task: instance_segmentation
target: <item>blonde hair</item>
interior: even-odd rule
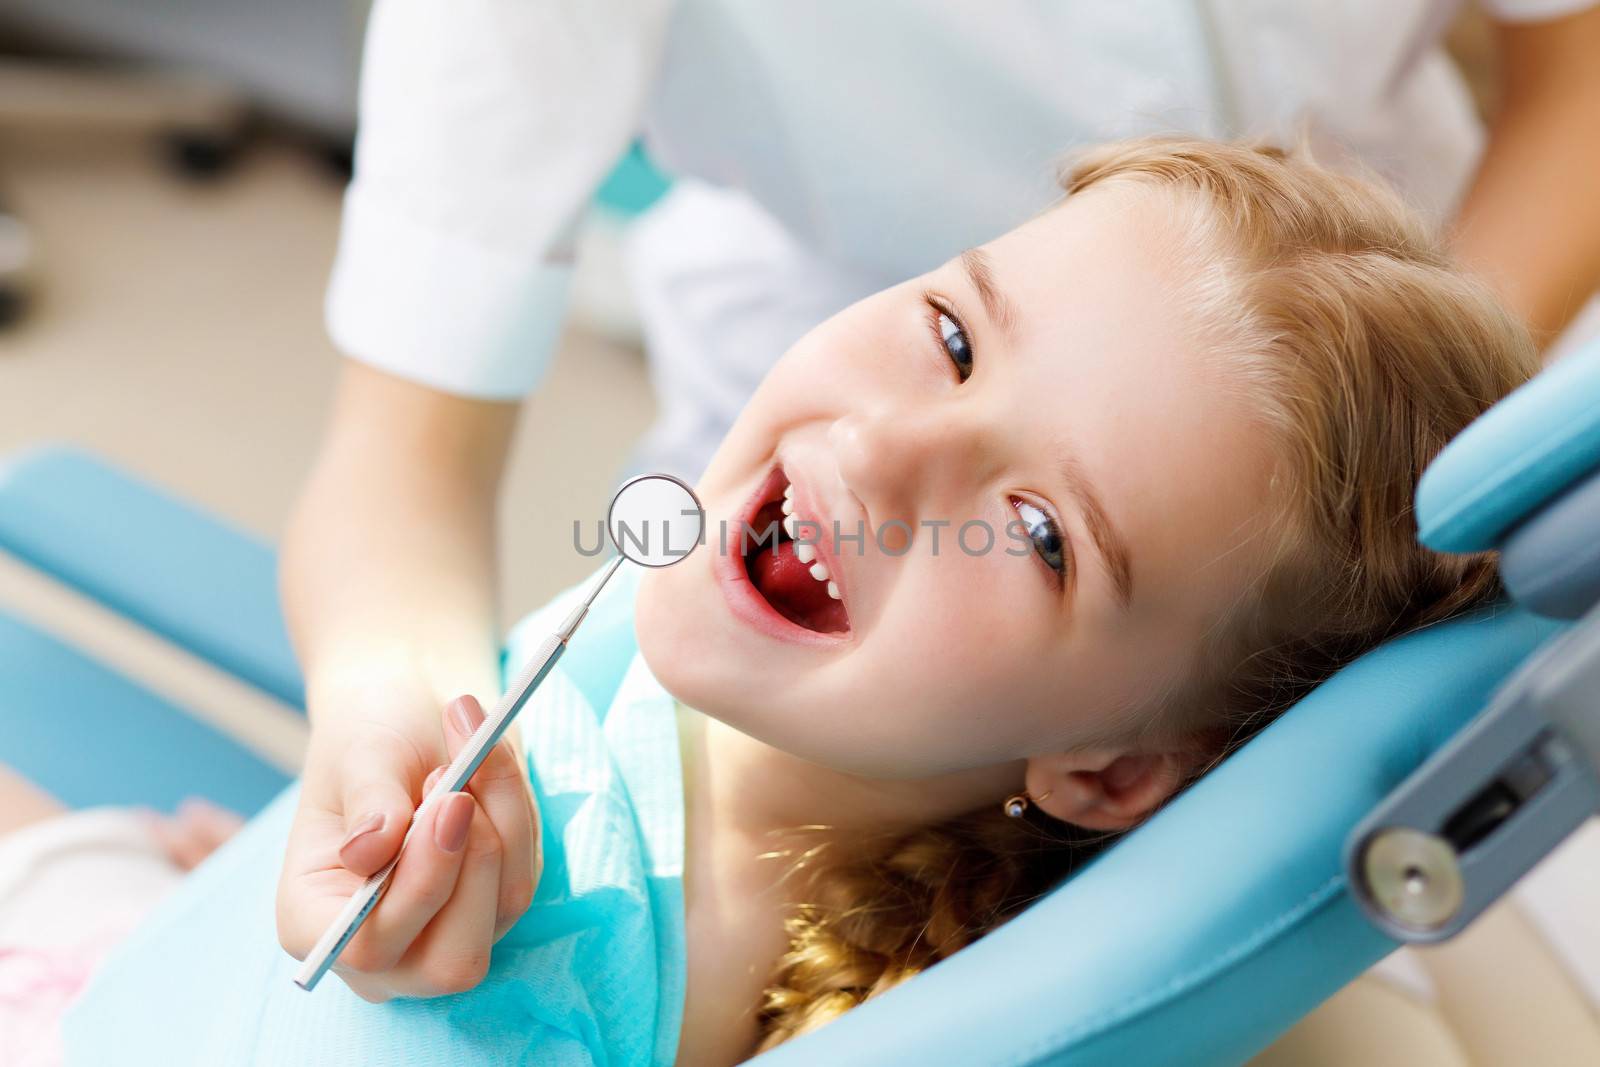
[[[1450,617],[1496,596],[1499,587],[1492,556],[1442,556],[1418,545],[1410,505],[1420,472],[1450,438],[1534,371],[1538,353],[1528,333],[1483,286],[1454,266],[1439,244],[1393,195],[1373,184],[1323,170],[1303,156],[1265,147],[1148,137],[1105,146],[1083,154],[1061,180],[1068,197],[1089,188],[1133,183],[1169,193],[1188,232],[1180,247],[1189,267],[1188,309],[1261,418],[1281,457],[1280,509],[1260,575],[1194,657],[1182,690],[1153,711],[1165,728],[1191,734],[1218,760],[1344,664],[1391,636]],[[887,841],[876,853],[851,857],[832,869],[787,924],[791,941],[764,996],[760,1052],[809,1031],[918,973],[1001,924],[1054,887],[1109,840],[1038,816],[1008,819],[997,804]]]

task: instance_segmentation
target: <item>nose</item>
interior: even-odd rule
[[[970,413],[953,410],[950,405],[927,404],[884,406],[843,415],[831,424],[828,435],[841,479],[876,523],[897,519],[913,523],[918,517],[955,507],[959,485],[983,476],[983,438]]]

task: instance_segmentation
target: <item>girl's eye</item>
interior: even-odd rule
[[[965,381],[971,375],[973,358],[970,343],[962,327],[948,314],[942,312],[936,317],[942,342],[952,361],[956,365],[961,380]]]
[[[947,312],[936,308],[934,323],[939,340],[945,351],[956,367],[961,381],[965,382],[972,373],[973,357],[971,344],[962,326]]]
[[[1064,538],[1056,522],[1043,510],[1023,500],[1015,500],[1014,505],[1037,554],[1060,576],[1065,575]]]

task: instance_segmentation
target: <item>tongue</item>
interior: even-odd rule
[[[841,602],[830,597],[826,591],[826,583],[818,581],[809,574],[809,565],[801,562],[795,554],[796,541],[784,540],[775,547],[764,547],[749,560],[749,570],[755,586],[780,614],[799,625],[818,632],[844,632],[850,628]]]

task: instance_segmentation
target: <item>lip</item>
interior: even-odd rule
[[[755,515],[786,481],[795,484],[785,475],[781,462],[775,464],[749,497],[735,519],[732,543],[725,536],[714,559],[715,576],[733,615],[766,636],[789,643],[820,647],[835,647],[853,640],[854,628],[841,633],[825,633],[804,628],[784,617],[763,597],[750,580],[738,540],[744,530],[752,528]],[[836,579],[836,557],[829,552],[826,560],[830,575]],[[803,505],[797,500],[795,510],[800,511]],[[819,559],[825,546],[818,544]],[[841,581],[839,590],[844,594],[845,586]],[[794,494],[798,496],[802,490],[797,486]]]

